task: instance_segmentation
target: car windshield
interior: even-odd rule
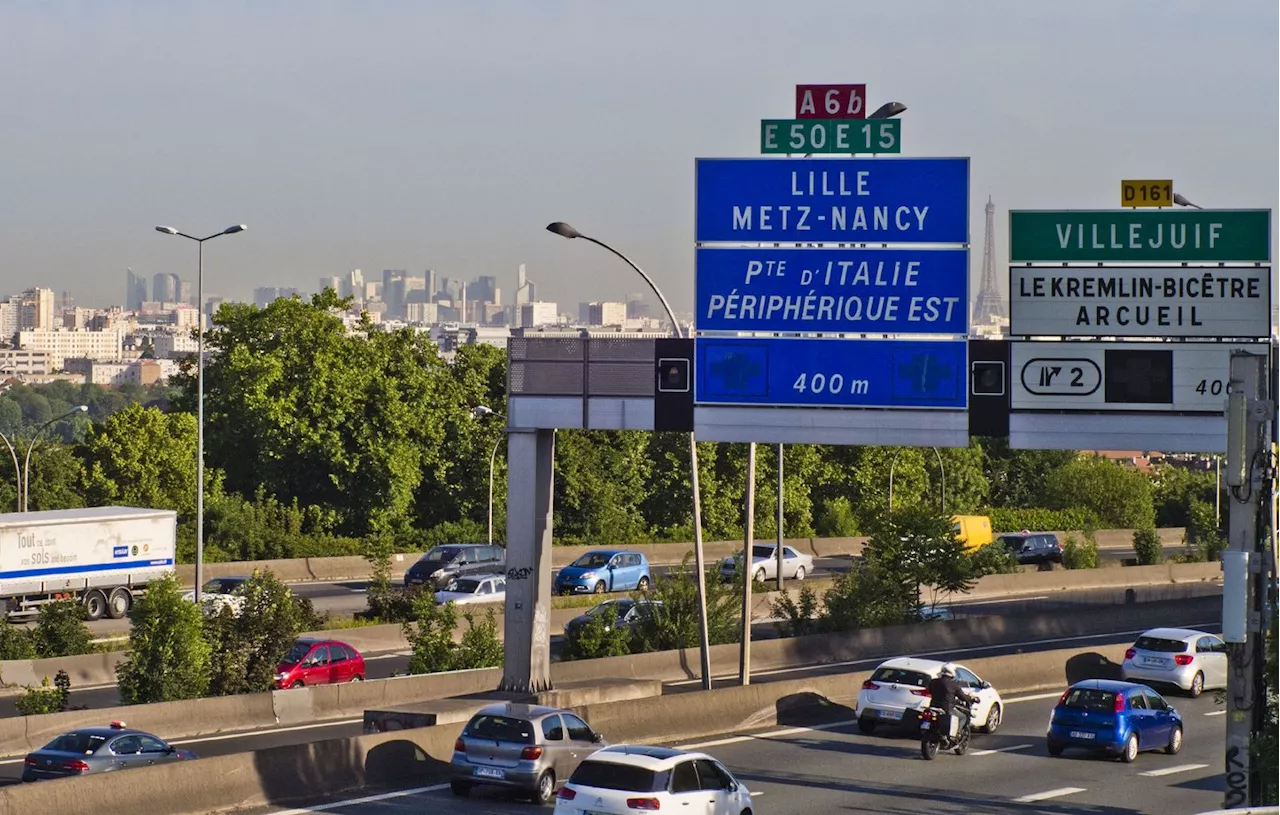
[[[452,592],[471,594],[475,592],[480,585],[480,581],[473,579],[456,579],[449,584],[448,590]]]
[[[1020,535],[1000,536],[1000,542],[1010,549],[1021,549],[1027,540],[1028,539]]]
[[[526,720],[497,715],[477,715],[469,723],[463,735],[503,742],[512,742],[522,744],[534,744],[533,726]]]
[[[1184,653],[1189,645],[1184,641],[1148,636],[1142,636],[1135,642],[1135,648],[1141,650],[1165,653]]]
[[[775,547],[769,546],[763,546],[758,545],[753,546],[752,553],[753,558],[771,558],[775,556]]]
[[[666,787],[666,774],[630,765],[609,762],[588,760],[581,763],[569,778],[570,784],[629,792],[653,792]]]
[[[1063,703],[1065,707],[1085,710],[1109,712],[1113,711],[1116,697],[1116,692],[1097,689],[1076,688],[1071,690]]]
[[[241,579],[224,579],[215,579],[206,583],[203,589],[204,593],[217,594],[229,594],[242,586],[245,581]]]
[[[622,617],[629,609],[631,605],[612,601],[604,603],[592,608],[587,612],[588,616]]]
[[[871,676],[872,681],[888,683],[895,683],[923,687],[929,683],[929,676],[922,672],[899,668],[880,667]]]
[[[445,562],[452,561],[457,554],[457,550],[449,548],[443,549],[438,548],[430,551],[423,555],[421,562]]]
[[[44,747],[45,750],[67,752],[88,755],[95,753],[107,739],[106,736],[95,734],[79,732],[74,732],[60,735]]]
[[[611,558],[611,553],[592,552],[583,555],[572,563],[572,567],[585,568],[600,568],[605,566]]]
[[[315,643],[303,641],[296,641],[282,661],[283,664],[298,664],[306,655]]]

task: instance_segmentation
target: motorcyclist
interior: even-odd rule
[[[941,709],[945,715],[944,721],[949,729],[943,732],[949,732],[950,718],[955,710],[955,700],[961,699],[972,704],[978,701],[977,696],[969,693],[955,678],[955,668],[949,664],[945,664],[940,670],[938,676],[930,680],[927,689],[931,698],[930,706]],[[968,717],[962,708],[960,722],[962,726],[968,721]]]

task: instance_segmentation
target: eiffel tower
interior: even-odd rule
[[[994,251],[994,205],[990,196],[985,208],[985,232],[982,276],[978,294],[973,306],[971,325],[975,327],[994,324],[1007,317],[1000,284],[996,274]]]

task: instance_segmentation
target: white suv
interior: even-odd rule
[[[721,763],[707,754],[655,746],[631,745],[615,745],[596,751],[580,763],[558,794],[554,815],[631,815],[638,811],[703,812],[732,815],[751,815],[751,793]]]
[[[927,688],[930,681],[938,676],[944,664],[952,664],[958,684],[980,699],[971,712],[973,726],[991,734],[998,729],[1002,716],[1002,700],[997,690],[962,665],[918,658],[895,658],[882,663],[863,684],[855,708],[860,732],[871,733],[878,725],[915,727],[920,712],[929,706],[930,698]]]

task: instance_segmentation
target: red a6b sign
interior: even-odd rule
[[[796,119],[866,119],[866,84],[843,84],[841,85],[796,85]]]

